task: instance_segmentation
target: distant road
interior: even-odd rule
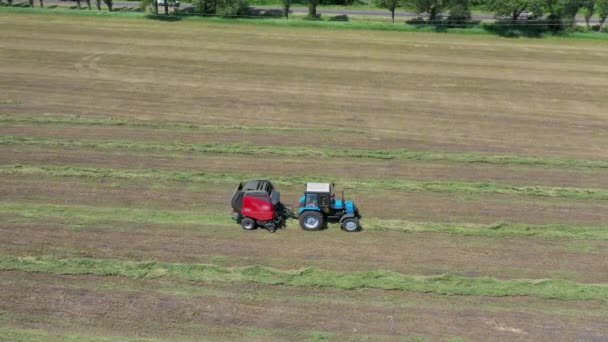
[[[375,16],[384,17],[390,17],[390,12],[387,10],[367,10],[345,9],[326,9],[318,8],[317,12],[321,14],[334,15],[344,14],[349,15]],[[139,6],[139,1],[114,1],[114,7],[135,7]],[[395,16],[398,17],[405,17],[414,18],[420,16],[414,12],[396,11]],[[495,16],[490,14],[473,14],[471,19],[479,20],[495,19]],[[263,10],[283,10],[279,7],[273,6],[250,6],[254,9]],[[307,13],[308,9],[305,7],[292,7],[289,12],[296,13]],[[68,1],[52,0],[43,0],[47,3],[56,3],[75,2],[75,0]],[[180,5],[184,8],[189,8],[193,6],[189,3],[184,2]],[[581,23],[585,22],[584,18],[577,17],[576,22]],[[592,23],[598,23],[600,19],[593,18],[589,21]],[[87,1],[82,0],[83,4]]]

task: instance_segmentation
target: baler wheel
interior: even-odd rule
[[[251,219],[253,218],[245,217],[247,218],[243,218],[241,222],[241,225],[244,230],[253,230],[257,228],[255,220]]]

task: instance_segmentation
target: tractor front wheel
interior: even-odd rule
[[[244,230],[253,230],[257,227],[256,224],[255,220],[251,219],[253,218],[245,217],[247,218],[243,218],[241,222],[241,225]]]
[[[341,225],[342,229],[347,232],[356,232],[360,230],[360,224],[358,219],[353,217],[354,218],[348,218],[343,221]]]
[[[318,230],[322,228],[324,223],[324,219],[322,214],[318,212],[313,211],[309,211],[302,214],[299,219],[300,225],[303,230],[312,231]]]

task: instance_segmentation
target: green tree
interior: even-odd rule
[[[531,12],[537,17],[543,15],[544,0],[487,0],[486,5],[487,9],[499,16],[511,16],[512,21],[516,21],[519,17],[524,11]]]
[[[44,8],[44,5],[43,0],[39,0],[39,4],[41,8]]]
[[[197,12],[203,15],[212,15],[216,14],[217,4],[216,0],[199,0],[193,3]]]
[[[99,11],[101,11],[101,0],[96,0],[96,6]]]
[[[444,10],[447,0],[409,0],[410,5],[414,8],[415,12],[420,13],[427,13],[429,21],[433,22],[436,21],[438,15]]]
[[[139,2],[139,6],[142,10],[146,11],[151,8],[153,9],[154,14],[158,15],[158,1],[156,0],[142,0]],[[196,7],[196,3],[193,3],[195,7]],[[107,0],[103,0],[105,1]]]
[[[30,7],[34,7],[34,0],[28,0],[29,5]]]
[[[401,4],[400,0],[375,0],[376,5],[381,8],[385,8],[389,10],[391,13],[392,23],[394,23],[395,19],[395,12],[396,8],[401,6]]]
[[[582,6],[586,23],[587,29],[591,29],[590,22],[590,18],[593,16],[595,7],[595,0],[583,0]]]
[[[103,0],[106,5],[107,6],[109,11],[111,12],[113,8],[113,0]]]
[[[249,9],[249,3],[245,0],[218,0],[217,3],[216,14],[222,16],[228,17],[232,17],[244,15],[248,13]]]
[[[285,18],[288,19],[289,19],[289,13],[291,5],[291,0],[281,0],[282,4],[282,8],[284,13]]]
[[[450,9],[450,15],[453,20],[461,20],[464,18],[470,19],[470,11],[469,6],[472,4],[481,4],[483,0],[401,0],[401,5],[411,8],[417,13],[427,13],[429,22],[435,22],[440,14],[446,9]]]
[[[321,0],[308,0],[308,17],[312,19],[314,19],[318,17],[317,12],[317,7],[320,1]]]
[[[81,0],[76,0],[77,2],[77,8],[80,9],[81,9]]]
[[[573,27],[575,24],[575,18],[578,12],[583,5],[584,0],[546,0],[546,9],[549,14],[547,18],[551,23],[551,27],[555,30],[560,30],[566,27]]]
[[[596,0],[597,4],[597,8],[599,17],[599,22],[600,28],[599,26],[599,31],[602,32],[604,31],[604,24],[606,20],[608,17],[608,0]]]
[[[468,0],[451,0],[448,4],[449,10],[449,14],[448,21],[450,26],[466,27],[471,18],[470,4]]]

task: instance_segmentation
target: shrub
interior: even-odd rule
[[[320,4],[325,5],[343,5],[345,6],[357,4],[367,4],[367,2],[363,2],[358,0],[320,0]]]
[[[425,19],[421,17],[417,17],[417,18],[410,19],[405,21],[406,24],[413,25],[426,25],[428,24],[426,20]]]
[[[195,0],[192,2],[196,12],[200,14],[207,15],[211,15],[216,14],[217,5],[217,1],[215,0]]]
[[[277,18],[285,16],[283,10],[277,9],[267,9],[249,8],[248,12],[247,13],[248,16],[257,17],[268,17]]]
[[[445,23],[446,27],[466,27],[470,25],[471,13],[468,7],[461,4],[457,4],[450,8],[449,16]]]
[[[551,25],[555,25],[548,20],[523,20],[514,22],[510,20],[499,20],[494,23],[488,24],[482,24],[483,28],[489,31],[505,37],[518,37],[522,36],[531,37],[540,37],[544,33],[552,31]]]
[[[329,18],[328,20],[331,21],[349,21],[349,19],[348,15],[344,14],[340,15],[337,15]]]
[[[248,14],[249,9],[249,5],[248,0],[218,0],[216,8],[216,14],[220,16],[229,17],[244,15]]]
[[[322,20],[321,18],[321,14],[311,15],[309,14],[304,17],[303,16],[303,20]]]

